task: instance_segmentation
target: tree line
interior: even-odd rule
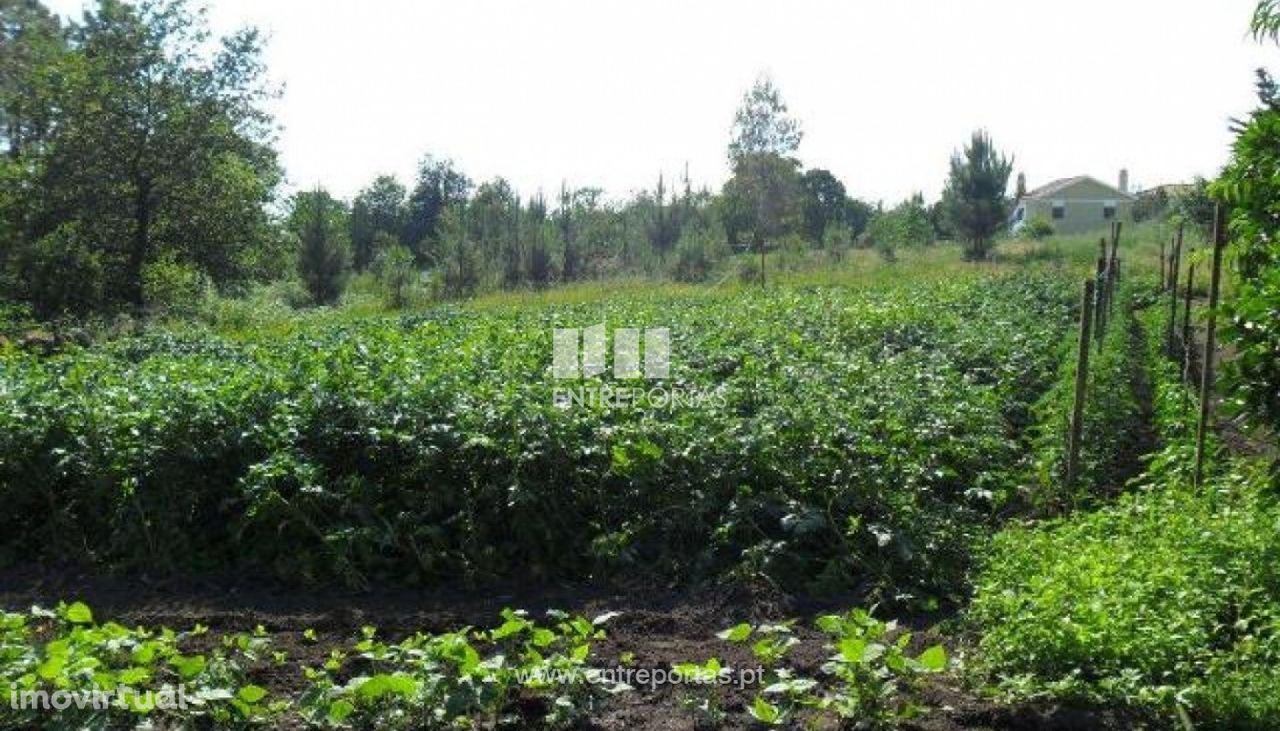
[[[554,193],[523,196],[502,178],[476,183],[451,160],[425,155],[410,183],[379,175],[348,202],[317,188],[281,198],[282,172],[274,146],[277,129],[265,106],[278,92],[266,81],[262,37],[254,28],[213,39],[202,11],[183,0],[102,0],[79,20],[63,22],[38,0],[0,0],[0,298],[26,303],[41,317],[147,308],[202,287],[233,295],[257,283],[296,277],[315,304],[337,303],[352,273],[379,277],[393,304],[402,304],[411,288],[428,286],[441,297],[463,297],[487,289],[535,287],[628,274],[700,282],[725,271],[747,278],[762,277],[768,254],[839,257],[852,246],[873,247],[890,259],[900,246],[926,245],[942,237],[963,240],[969,257],[984,258],[1009,209],[1005,194],[1011,165],[980,132],[955,156],[943,200],[929,207],[918,194],[891,208],[855,199],[831,171],[803,167],[795,155],[804,134],[773,82],[763,77],[745,94],[734,120],[726,158],[732,175],[718,192],[659,174],[653,187],[621,200],[609,200],[599,188],[564,186]]]

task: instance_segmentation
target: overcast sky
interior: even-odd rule
[[[523,193],[558,191],[561,181],[603,187],[614,197],[654,184],[660,170],[676,176],[687,166],[696,185],[718,186],[727,175],[725,150],[734,109],[758,73],[770,74],[806,131],[799,155],[806,166],[833,170],[855,196],[892,203],[916,191],[938,196],[951,152],[976,128],[985,126],[1034,186],[1053,178],[1087,173],[1114,184],[1119,168],[1128,167],[1135,185],[1148,186],[1213,174],[1225,161],[1230,141],[1227,121],[1253,107],[1253,69],[1280,61],[1280,49],[1255,45],[1245,31],[1254,0],[880,0],[757,2],[746,0],[562,0],[541,2],[509,0],[212,0],[211,19],[218,32],[253,23],[269,32],[268,66],[285,93],[277,108],[282,156],[291,187],[322,185],[348,197],[380,172],[395,173],[408,182],[423,153],[450,157],[476,181],[504,175]],[[83,0],[52,0],[53,8],[78,15]]]

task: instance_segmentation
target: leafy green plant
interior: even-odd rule
[[[0,519],[13,528],[0,537],[0,552],[107,566],[199,571],[220,567],[302,583],[363,586],[525,575],[544,579],[661,572],[687,582],[727,574],[764,574],[792,587],[823,591],[873,584],[886,599],[927,603],[961,596],[972,544],[1014,491],[1022,473],[1029,408],[1051,381],[1070,314],[1065,277],[1047,274],[969,278],[939,283],[907,281],[870,290],[828,289],[691,297],[622,297],[607,302],[489,310],[445,306],[411,316],[330,322],[239,340],[155,332],[52,359],[5,358],[0,369]],[[710,395],[703,403],[664,409],[660,420],[648,409],[559,408],[553,396],[565,384],[550,375],[552,328],[598,322],[603,315],[609,322],[668,327],[673,334],[672,374],[662,387]]]

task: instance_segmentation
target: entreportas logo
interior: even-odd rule
[[[670,331],[666,328],[620,328],[613,331],[613,378],[618,379],[636,379],[642,376],[646,379],[659,380],[668,378],[670,370]],[[571,328],[553,330],[553,373],[556,379],[573,379],[603,375],[606,371],[607,334],[606,325],[602,323],[585,329]]]
[[[585,328],[555,328],[552,333],[553,345],[552,373],[556,383],[553,393],[553,403],[559,408],[624,409],[663,409],[704,406],[710,403],[723,406],[727,400],[719,391],[675,386],[665,383],[671,376],[671,333],[666,327],[641,328],[627,327],[613,329],[611,333],[604,323]],[[607,356],[612,352],[611,365]],[[612,335],[612,350],[608,345]]]

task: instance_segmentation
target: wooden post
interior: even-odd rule
[[[1201,366],[1200,411],[1197,433],[1197,442],[1194,486],[1199,487],[1202,482],[1208,424],[1211,412],[1211,403],[1214,373],[1214,359],[1216,348],[1216,311],[1219,301],[1222,258],[1227,236],[1226,231],[1225,208],[1219,203],[1215,208],[1213,251],[1204,355]]]
[[[1166,336],[1166,348],[1171,359],[1176,356],[1175,338],[1177,314],[1177,301],[1178,297],[1177,284],[1180,267],[1182,238],[1182,227],[1180,223],[1178,233],[1173,240],[1172,259],[1169,274],[1167,281],[1170,294],[1170,310]]]
[[[1073,488],[1078,472],[1087,384],[1090,345],[1095,293],[1095,284],[1093,280],[1085,279],[1081,306],[1080,326],[1074,399],[1068,441],[1068,451],[1066,467],[1065,485],[1068,490]]]
[[[1118,221],[1113,224],[1113,231],[1111,245],[1111,252],[1110,259],[1113,264],[1118,259],[1118,247],[1122,230],[1122,223]]]
[[[1108,276],[1105,258],[1101,257],[1097,261],[1096,284],[1096,305],[1094,314],[1097,320],[1095,330],[1099,350],[1101,350],[1104,333],[1106,325],[1107,297],[1107,286]]]
[[[1108,266],[1108,289],[1106,297],[1108,312],[1108,321],[1114,309],[1115,289],[1120,277],[1120,271],[1118,255],[1118,249],[1122,228],[1122,222],[1116,221],[1113,225],[1110,258]]]
[[[1168,271],[1168,263],[1166,257],[1166,246],[1162,239],[1160,246],[1160,262],[1161,284],[1162,289],[1167,289],[1169,280]],[[1172,247],[1172,241],[1169,246]]]
[[[1195,273],[1195,263],[1193,260],[1188,267],[1186,287],[1184,301],[1183,325],[1181,334],[1183,355],[1183,379],[1185,383],[1190,384],[1193,347],[1192,332],[1190,319],[1191,313],[1191,304]]]

